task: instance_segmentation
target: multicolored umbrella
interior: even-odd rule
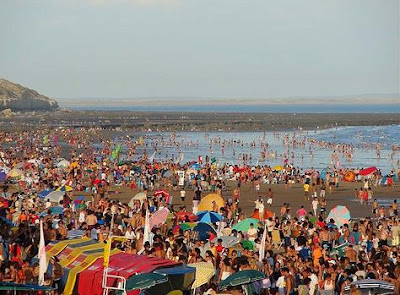
[[[64,185],[58,188],[57,189],[56,191],[69,192],[73,191],[73,188],[67,185]]]
[[[359,175],[363,176],[367,176],[373,173],[378,170],[377,167],[373,166],[366,168],[360,171],[359,174]]]
[[[215,223],[222,220],[222,216],[219,214],[215,212],[209,211],[201,211],[196,214],[198,218],[199,221],[209,223]]]
[[[50,194],[53,190],[49,188],[48,188],[44,190],[39,193],[38,195],[40,198],[44,198]]]
[[[193,267],[197,269],[196,270],[195,280],[191,288],[195,289],[209,282],[214,275],[215,275],[216,271],[212,263],[204,262],[200,262],[196,263],[188,264],[189,267]]]
[[[220,282],[219,287],[222,290],[231,287],[248,284],[257,281],[261,280],[265,278],[265,274],[259,271],[253,270],[245,270],[234,273],[230,276],[224,280]]]
[[[169,210],[166,208],[162,208],[155,212],[154,212],[150,218],[150,229],[154,228],[152,227],[157,227],[161,225],[166,221],[169,214]]]
[[[173,228],[173,232],[176,233],[178,233],[181,228],[184,231],[193,229],[196,225],[198,223],[190,222],[186,222],[188,223],[183,223],[178,225]]]
[[[338,227],[342,226],[350,221],[351,217],[350,212],[346,206],[338,205],[331,210],[327,218],[327,222],[328,221],[331,219],[333,219]]]
[[[242,221],[241,221],[233,226],[232,229],[243,232],[247,232],[250,228],[250,224],[253,224],[255,228],[256,227],[257,227],[259,220],[257,219],[252,218],[248,218]]]

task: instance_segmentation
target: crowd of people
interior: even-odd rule
[[[0,152],[2,174],[6,175],[3,181],[0,203],[0,281],[24,284],[38,284],[39,264],[32,262],[38,253],[40,220],[43,221],[46,244],[68,239],[71,230],[82,230],[82,235],[103,242],[111,235],[125,236],[126,240],[112,245],[128,253],[158,257],[184,263],[205,262],[212,263],[217,272],[210,282],[197,290],[199,294],[219,294],[218,284],[235,272],[249,269],[260,270],[266,278],[253,284],[253,292],[261,294],[344,294],[347,286],[352,294],[362,294],[351,283],[357,280],[368,279],[384,280],[394,285],[396,294],[400,292],[398,253],[400,227],[396,200],[386,209],[373,200],[372,188],[383,178],[379,170],[363,179],[361,192],[367,191],[367,198],[357,190],[355,194],[363,204],[371,206],[372,216],[340,224],[338,220],[328,219],[326,192],[332,193],[342,181],[346,171],[332,167],[323,173],[315,170],[306,171],[289,164],[276,168],[269,166],[238,166],[226,164],[218,167],[210,158],[182,165],[173,161],[152,162],[146,154],[138,161],[119,161],[118,148],[110,141],[100,150],[96,150],[77,136],[70,144],[69,161],[62,158],[67,148],[57,144],[48,144],[43,137],[27,133],[20,136],[16,145],[4,145]],[[212,191],[224,198],[224,205],[219,207],[214,201],[210,210],[220,215],[222,219],[210,224],[213,229],[201,238],[196,232],[180,225],[196,219],[197,208],[204,196]],[[311,212],[303,206],[294,209],[289,203],[281,204],[269,184],[281,184],[287,188],[299,184],[303,187],[305,204],[311,205]],[[247,196],[242,194],[242,186],[249,184],[257,195],[255,210],[258,221],[252,223],[244,230],[234,230],[234,226],[250,216],[242,210],[241,203]],[[153,213],[167,207],[174,214],[161,226],[152,228],[148,242],[144,240],[147,210]],[[55,286],[54,294],[62,294],[60,280],[64,273],[56,257],[51,257],[52,272],[46,275],[46,284]],[[132,196],[137,192],[146,192],[147,198],[131,202],[117,198],[122,186],[131,191]],[[193,207],[176,205],[172,197],[174,191],[184,202],[188,191],[193,191]],[[62,198],[55,200],[48,199],[40,192],[58,189],[65,192]],[[232,237],[237,240],[234,245],[224,247],[224,237]],[[168,196],[152,196],[157,188],[171,192]],[[224,292],[242,295],[241,286]],[[85,199],[75,199],[78,193],[85,193]],[[3,137],[3,143],[9,142],[10,135]],[[138,142],[130,147],[132,153],[137,148]],[[276,214],[272,212],[272,206],[280,208]],[[53,207],[61,207],[62,211],[52,211]],[[183,180],[179,175],[176,171],[183,171]]]

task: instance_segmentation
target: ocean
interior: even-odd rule
[[[170,106],[166,105],[160,106],[144,106],[131,104],[113,106],[106,104],[107,102],[88,104],[73,104],[75,103],[64,104],[60,102],[61,107],[78,110],[91,110],[114,111],[122,110],[129,111],[164,112],[223,112],[227,113],[231,112],[248,113],[266,113],[270,112],[275,113],[400,113],[400,104],[376,104],[309,104],[275,104],[271,105],[265,104],[248,104],[238,105],[232,104],[210,105],[206,104],[202,105],[174,105]]]

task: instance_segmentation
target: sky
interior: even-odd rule
[[[258,98],[295,97],[324,97],[369,94],[398,94],[400,85],[400,9],[399,0],[31,0],[0,0],[0,76],[36,90],[45,95],[55,98],[78,98],[101,97],[105,98],[164,97]]]

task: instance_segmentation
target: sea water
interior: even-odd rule
[[[339,157],[339,163],[340,167],[363,168],[370,166],[376,166],[381,169],[384,174],[390,173],[392,169],[399,169],[400,150],[393,151],[393,146],[400,146],[400,125],[389,125],[387,126],[367,126],[341,127],[322,130],[303,131],[271,132],[184,132],[169,133],[167,132],[157,133],[152,132],[140,135],[144,138],[144,145],[136,150],[139,157],[145,151],[156,160],[174,159],[184,163],[198,160],[201,155],[204,161],[206,157],[213,158],[220,164],[227,163],[241,165],[245,164],[256,165],[283,165],[285,157],[292,163],[292,152],[294,156],[293,161],[295,166],[307,170],[312,168],[323,169],[337,162],[332,163],[332,154],[336,150],[335,146],[327,148],[309,144],[309,139],[313,139],[338,144],[348,144],[354,147],[353,157],[350,161],[344,156],[337,152]],[[290,140],[294,137],[299,141],[305,140],[305,146],[293,147],[284,144],[285,134]],[[262,151],[261,142],[268,143],[268,151],[276,156],[264,159],[260,157]],[[218,142],[225,141],[241,142],[232,146],[225,144],[224,150]],[[131,134],[132,140],[138,140],[139,134]],[[377,156],[376,145],[380,145],[380,157]],[[124,158],[126,149],[123,145],[121,157]],[[156,153],[154,148],[156,142],[159,146]],[[243,161],[243,155],[247,155],[247,161]]]

